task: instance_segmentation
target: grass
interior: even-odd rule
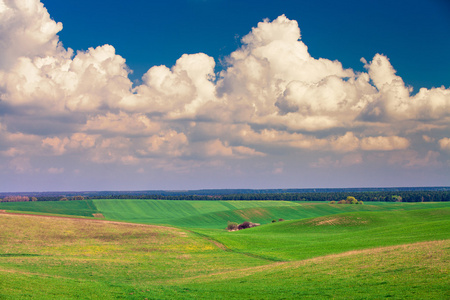
[[[163,224],[182,227],[197,228],[225,228],[228,221],[243,222],[247,220],[252,220],[255,222],[269,222],[276,214],[280,214],[291,217],[296,216],[301,208],[299,204],[291,202],[279,201],[181,201],[159,200],[130,200],[120,201],[115,200],[95,200],[94,202],[99,211],[107,218],[117,220],[129,221],[141,223]]]
[[[449,280],[450,241],[429,242],[349,252],[294,262],[273,264],[268,266],[235,271],[230,273],[198,278],[177,283],[177,287],[189,287],[185,299],[326,299],[448,299],[450,295],[448,284]]]
[[[272,220],[282,218],[288,220],[301,219],[357,211],[378,211],[401,210],[412,210],[428,208],[450,207],[450,203],[446,202],[438,203],[393,203],[387,205],[383,203],[376,203],[365,205],[331,205],[321,202],[317,203],[305,202],[271,201],[191,201],[151,200],[122,200],[113,199],[109,200],[93,200],[95,207],[108,219],[150,224],[162,224],[187,228],[224,229],[229,221],[238,222],[250,221],[263,224],[270,224]]]
[[[204,232],[218,241],[239,252],[255,255],[278,261],[304,259],[352,250],[401,244],[444,239],[450,238],[450,207],[440,209],[431,209],[404,211],[376,212],[358,212],[333,215],[316,218],[281,222],[230,233],[226,232],[214,231]]]
[[[92,217],[94,213],[99,213],[93,201],[91,200],[80,200],[78,201],[47,201],[25,202],[10,202],[0,203],[0,209],[4,210],[13,211],[17,211],[33,213],[42,213],[53,214],[66,215],[79,216]]]
[[[31,295],[37,299],[43,299],[67,297],[74,298],[84,298],[88,295],[110,298],[122,297],[129,298],[131,293],[137,293],[139,289],[145,291],[158,282],[180,278],[192,277],[233,270],[243,267],[251,267],[270,263],[263,260],[224,251],[211,242],[193,233],[178,229],[158,226],[116,223],[79,219],[61,219],[21,215],[0,215],[0,254],[0,299],[16,299],[25,298]],[[80,285],[85,288],[79,290]],[[148,296],[152,293],[143,293]]]
[[[82,219],[74,219],[21,215],[0,214],[0,299],[86,299],[246,299],[379,299],[384,298],[449,299],[450,247],[450,205],[446,203],[375,203],[368,205],[332,205],[320,203],[216,201],[96,200],[43,203],[37,206],[36,202],[20,203],[2,203],[0,209],[12,208],[38,212],[54,213],[58,211],[67,215],[78,216],[101,213],[108,219],[118,219],[136,222],[167,224],[178,226],[174,227]],[[223,230],[229,217],[239,217],[267,224],[259,227],[233,232]],[[272,219],[291,215],[294,220],[270,224]],[[193,224],[196,219],[201,225]]]
[[[161,224],[186,228],[224,229],[229,221],[241,223],[245,221],[250,221],[263,224],[270,224],[272,220],[282,218],[286,220],[302,219],[350,212],[367,211],[392,211],[450,207],[450,202],[426,203],[396,203],[374,202],[363,205],[332,205],[322,202],[257,201],[195,201],[145,200],[125,199],[127,200],[109,199],[100,200],[63,201],[0,203],[0,210],[17,211],[32,213],[56,214],[87,217],[102,216],[107,219],[148,224]]]

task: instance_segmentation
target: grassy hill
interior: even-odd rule
[[[0,203],[0,209],[3,210],[23,212],[31,213],[69,215],[78,216],[93,217],[93,214],[99,213],[93,201],[91,200],[83,200],[79,201],[47,201],[25,202],[6,202]]]
[[[119,298],[135,298],[133,294],[144,291],[149,299],[159,298],[165,293],[162,284],[167,280],[174,280],[189,277],[195,277],[244,268],[264,265],[270,262],[225,251],[210,241],[190,232],[174,228],[134,224],[114,223],[95,220],[57,218],[22,215],[8,215],[2,214],[0,220],[0,299],[14,299],[31,298],[35,299],[100,298],[106,299]]]
[[[277,261],[305,259],[320,256],[348,251],[425,241],[441,240],[450,238],[450,208],[413,210],[408,211],[358,212],[331,215],[315,218],[280,222],[254,228],[228,233],[213,231],[205,232],[216,240],[239,252],[263,257]]]
[[[184,287],[186,292],[185,299],[383,299],[387,298],[396,299],[449,299],[450,293],[448,286],[449,276],[450,240],[443,241],[419,243],[357,251],[353,251],[311,259],[284,263],[276,263],[266,266],[245,269],[212,276],[204,276],[175,281],[175,287],[180,289]],[[173,288],[170,281],[168,286]]]
[[[121,220],[141,223],[164,224],[183,227],[198,228],[225,228],[228,221],[243,222],[247,220],[266,223],[277,215],[282,215],[291,217],[298,216],[298,211],[302,208],[299,204],[291,202],[277,201],[184,201],[162,200],[94,200],[96,207],[107,219]]]
[[[263,224],[271,223],[272,220],[282,218],[286,220],[302,219],[350,212],[367,211],[386,211],[413,210],[431,208],[450,207],[450,202],[426,203],[397,203],[375,202],[362,205],[331,205],[321,202],[258,201],[190,201],[176,200],[134,200],[103,199],[98,200],[35,202],[0,203],[0,209],[17,211],[91,217],[95,214],[101,213],[106,219],[149,224],[161,224],[188,228],[221,229],[225,228],[228,221],[239,222],[250,221]]]
[[[0,214],[0,299],[227,299],[379,299],[383,298],[450,299],[450,203],[367,203],[363,205],[331,205],[327,203],[271,201],[181,201],[159,200],[114,200],[0,203],[0,210],[18,211],[48,216]],[[228,221],[242,222],[247,220],[264,224],[259,227],[233,232],[224,231]],[[48,214],[80,217],[80,219],[56,218]],[[94,220],[93,214],[102,214],[105,220]],[[287,221],[272,223],[273,218]]]
[[[326,298],[345,299],[377,299],[386,298],[449,299],[450,249],[449,208],[402,211],[378,212],[355,212],[282,222],[236,232],[207,229],[193,231],[170,227],[81,219],[71,219],[23,215],[0,215],[0,299],[180,299],[322,299]]]

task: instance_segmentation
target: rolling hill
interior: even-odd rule
[[[279,219],[292,220],[324,216],[348,212],[369,211],[392,211],[405,210],[403,211],[431,208],[450,207],[450,202],[420,203],[397,203],[373,202],[362,205],[332,205],[322,202],[259,201],[202,201],[172,200],[101,199],[101,200],[61,201],[0,203],[0,209],[4,210],[76,216],[91,217],[101,213],[106,219],[149,224],[161,224],[189,228],[222,229],[227,226],[228,221],[240,223],[246,221],[250,221],[263,224],[267,224]]]
[[[299,299],[350,298],[377,299],[384,298],[447,299],[450,295],[448,286],[450,270],[450,207],[429,208],[433,206],[383,206],[365,207],[375,211],[365,211],[352,205],[351,212],[337,212],[346,208],[323,204],[300,205],[294,203],[293,207],[306,209],[305,215],[318,214],[323,216],[267,224],[259,227],[233,232],[208,227],[193,229],[77,218],[12,214],[0,214],[0,299],[84,299]],[[171,213],[175,224],[185,222],[182,210],[190,210],[192,218],[210,214],[217,223],[227,204],[219,203],[205,207],[197,203],[184,203],[176,208],[170,207],[178,203],[160,203],[158,220],[158,208],[145,203],[128,203],[128,211],[115,211],[78,203],[77,208],[68,204],[61,212],[79,214],[92,210],[116,218],[130,218],[135,216],[151,221],[160,220],[169,221]],[[248,206],[243,202],[228,207],[230,212],[253,213],[259,209],[273,213],[283,211],[282,205]],[[155,211],[147,219],[141,211]],[[109,208],[124,209],[114,203],[108,203]],[[131,207],[140,208],[130,215]]]

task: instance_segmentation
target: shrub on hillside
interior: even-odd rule
[[[233,222],[228,222],[227,230],[230,231],[240,230],[254,227],[259,226],[261,225],[258,223],[254,223],[247,221],[246,221],[241,224],[240,224]]]
[[[227,230],[229,231],[233,231],[238,229],[238,223],[234,222],[228,222]]]
[[[355,197],[351,196],[348,196],[346,200],[347,203],[350,204],[357,204],[358,202],[358,201]]]
[[[343,199],[337,202],[337,204],[363,204],[363,202],[362,201],[358,201],[355,197],[351,196],[349,196],[345,199]],[[330,204],[334,204],[333,202],[335,201],[331,201]]]
[[[250,222],[246,221],[244,222],[243,223],[238,225],[238,229],[240,230],[250,228]]]

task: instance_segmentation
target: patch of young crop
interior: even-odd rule
[[[404,211],[376,212],[358,212],[334,215],[326,217],[281,222],[234,232],[211,232],[215,239],[227,245],[231,250],[243,253],[249,253],[266,257],[276,260],[295,260],[308,258],[359,249],[363,249],[407,243],[445,239],[450,239],[450,207],[440,209],[431,209]]]
[[[0,203],[0,209],[5,210],[17,211],[41,213],[67,215],[93,217],[93,214],[99,213],[92,200],[78,200],[76,201],[47,201],[25,202],[10,202]]]
[[[152,291],[157,291],[164,280],[172,280],[234,270],[244,267],[250,267],[269,263],[266,261],[222,250],[209,240],[187,231],[166,227],[92,220],[56,218],[22,215],[10,215],[2,214],[0,218],[0,254],[0,283],[0,298],[20,299],[31,296],[36,299],[63,298],[83,298],[81,292],[96,298],[128,298],[134,295],[139,298],[152,298]],[[83,288],[78,289],[81,284]]]
[[[129,209],[122,215],[129,218],[133,211],[141,219],[147,213],[156,218],[157,214],[166,214],[158,220],[180,220],[187,210],[195,218],[218,222],[219,216],[248,213],[254,216],[284,212],[304,216],[298,220],[271,223],[272,216],[266,225],[234,232],[225,232],[223,223],[222,230],[210,228],[186,230],[168,227],[94,220],[56,218],[21,215],[0,214],[0,299],[38,299],[84,298],[88,295],[93,298],[154,299],[273,299],[322,298],[327,297],[377,299],[389,297],[400,297],[436,299],[448,298],[450,231],[450,208],[422,209],[431,207],[401,205],[394,209],[386,209],[389,205],[369,207],[373,211],[351,208],[353,212],[346,212],[346,208],[325,204],[274,206],[262,208],[253,206],[243,207],[246,203],[225,203],[213,205],[209,203],[183,203],[177,208],[174,203],[143,200],[135,203],[112,202],[104,206],[102,212],[108,219],[108,211],[117,216],[121,209]],[[306,218],[305,215],[316,215],[318,218]]]
[[[226,227],[228,222],[232,220],[238,222],[248,221],[268,223],[274,218],[287,218],[291,219],[300,217],[302,209],[300,205],[296,203],[279,201],[185,201],[181,200],[177,201],[163,200],[138,200],[134,199],[124,200],[113,199],[107,200],[93,200],[99,211],[108,219],[137,222],[151,224],[164,224],[182,227],[197,228],[211,228],[222,229]]]
[[[418,243],[347,252],[335,255],[330,255],[301,261],[285,263],[277,263],[267,266],[251,268],[213,276],[203,276],[193,279],[186,279],[170,289],[177,290],[184,288],[188,291],[185,298],[244,299],[321,299],[325,298],[344,299],[378,299],[389,298],[402,299],[406,298],[421,299],[446,299],[449,294],[448,284],[450,269],[450,240]]]

